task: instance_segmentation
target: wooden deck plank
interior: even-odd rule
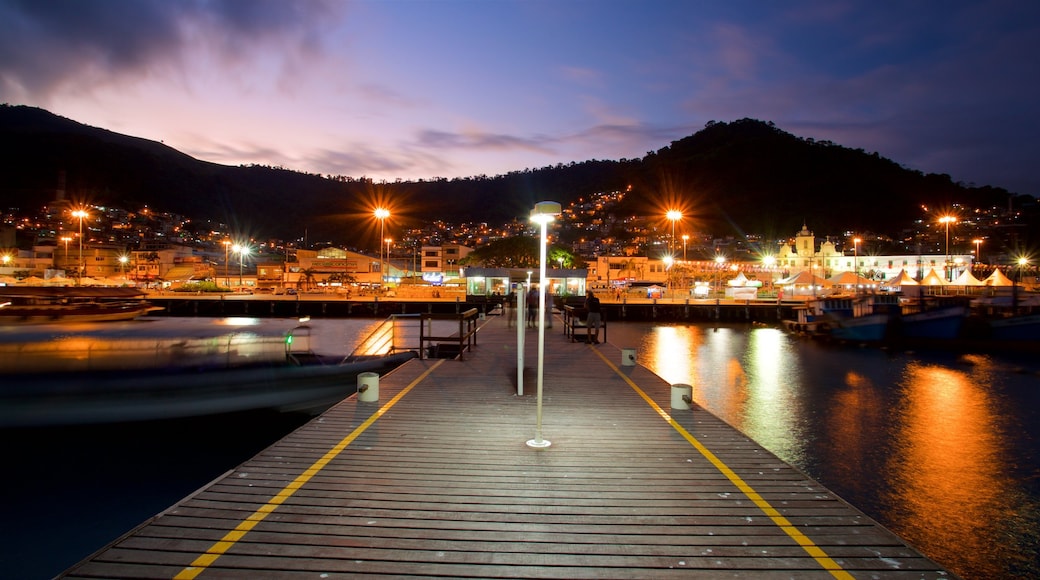
[[[796,577],[947,578],[951,575],[824,488],[702,409],[670,411],[670,386],[643,367],[619,367],[620,351],[609,345],[587,346],[547,332],[542,434],[553,443],[548,449],[530,449],[525,442],[534,436],[533,356],[527,359],[524,397],[515,395],[515,331],[494,317],[481,329],[479,343],[464,361],[414,360],[380,379],[379,404],[348,399],[70,571],[68,577],[170,577],[183,571],[203,577],[290,577],[317,573],[408,577],[599,578]],[[192,569],[190,565],[242,524],[250,528],[220,546],[218,557]],[[675,428],[637,392],[637,388],[670,416]],[[306,481],[291,493],[284,489],[302,476]],[[527,331],[528,353],[534,352],[534,331]],[[712,459],[697,449],[688,436],[711,451]],[[261,511],[258,524],[242,523]]]

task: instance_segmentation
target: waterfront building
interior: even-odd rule
[[[458,244],[447,244],[439,246],[422,246],[421,269],[422,277],[425,282],[435,285],[439,285],[450,279],[460,277],[460,261],[471,253],[474,249]]]
[[[947,272],[947,279],[952,280],[971,269],[975,259],[974,254],[957,254],[943,255],[927,254],[879,255],[866,252],[860,254],[837,251],[833,242],[827,237],[817,249],[815,234],[805,226],[796,234],[793,241],[781,244],[775,263],[780,277],[789,277],[805,272],[824,278],[830,278],[842,272],[854,272],[868,278],[882,282],[895,279],[903,271],[919,282],[931,271]]]
[[[480,296],[509,295],[516,291],[520,285],[528,282],[538,284],[537,268],[501,268],[463,267],[462,272],[466,285],[466,294]],[[546,268],[546,277],[549,295],[560,296],[584,296],[588,274],[586,269],[558,269]]]

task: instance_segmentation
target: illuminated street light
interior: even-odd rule
[[[546,260],[547,224],[562,212],[561,204],[556,202],[544,201],[536,204],[531,213],[531,221],[540,224],[540,236],[539,240],[540,254],[538,325],[538,341],[536,427],[535,438],[527,441],[528,446],[534,448],[548,448],[552,443],[542,438],[541,428],[542,422],[543,377],[544,365],[544,347],[546,280]]]
[[[689,235],[685,234],[684,233],[681,237],[683,241],[683,262],[687,262],[687,243],[689,239]]]
[[[390,251],[392,240],[392,238],[385,238],[384,243],[385,241],[386,247],[386,260],[389,265],[390,261]],[[387,274],[386,278],[389,280],[389,266],[388,266],[387,270]]]
[[[78,270],[78,274],[77,279],[81,279],[85,269],[85,265],[83,262],[83,221],[89,214],[83,209],[72,211],[72,216],[79,219],[79,247]]]
[[[380,221],[380,240],[382,240],[384,236],[384,231],[385,221],[390,215],[389,210],[379,207],[374,210],[374,217]],[[384,278],[384,261],[382,251],[382,243],[379,248],[380,252],[379,265],[381,284],[382,285]]]
[[[976,263],[981,263],[980,250],[980,246],[983,241],[982,239],[974,239],[973,242],[976,246],[975,259]]]
[[[63,236],[59,239],[64,242],[65,248],[64,268],[68,269],[67,268],[68,260],[68,245],[72,238],[68,236]]]
[[[674,296],[672,293],[672,278],[671,269],[674,263],[674,260],[671,255],[667,255],[662,259],[665,265],[666,273],[666,282],[667,290],[669,294],[674,300]]]
[[[670,254],[674,254],[675,237],[675,226],[676,222],[682,219],[682,212],[678,210],[669,210],[666,214],[667,219],[671,221],[671,236],[669,252]]]
[[[229,271],[229,251],[232,244],[231,240],[225,240],[221,242],[225,248],[225,286],[230,288]]]
[[[716,266],[715,281],[715,287],[716,299],[718,299],[719,285],[719,274],[726,260],[724,256],[720,254],[715,257]]]
[[[771,292],[773,286],[774,278],[773,273],[776,262],[776,258],[771,255],[767,255],[762,258],[762,262],[764,267],[769,275],[769,279],[770,283],[769,287]]]
[[[957,218],[953,216],[944,216],[939,219],[939,223],[945,224],[946,242],[946,260],[944,266],[944,273],[946,273],[947,281],[952,281],[952,273],[949,267],[950,263],[949,240],[949,232],[950,224],[956,222]]]
[[[864,241],[858,238],[854,238],[852,241],[852,249],[853,261],[852,266],[855,271],[856,275],[856,285],[859,286],[859,242]]]
[[[129,260],[128,256],[124,255],[121,255],[117,258],[120,264],[120,268],[123,276],[124,284],[126,281],[126,266]]]
[[[243,286],[243,280],[244,258],[245,256],[250,254],[251,252],[250,248],[247,246],[236,244],[232,247],[232,251],[239,255],[240,270],[239,277],[239,287]]]

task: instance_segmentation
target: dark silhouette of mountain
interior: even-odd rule
[[[70,200],[135,209],[142,206],[227,224],[234,230],[262,238],[296,239],[307,231],[310,239],[353,245],[370,235],[373,221],[371,211],[379,200],[389,200],[395,208],[395,222],[416,224],[440,218],[448,222],[481,221],[496,223],[525,218],[536,201],[548,199],[567,204],[591,193],[632,189],[621,211],[644,215],[662,215],[668,207],[679,207],[702,228],[721,236],[753,233],[787,236],[808,221],[816,231],[868,230],[895,236],[917,219],[927,219],[920,206],[948,208],[956,204],[975,207],[1035,205],[1035,199],[991,187],[966,187],[943,175],[926,174],[904,168],[878,155],[787,134],[768,123],[749,119],[708,124],[703,130],[639,159],[611,161],[593,160],[511,172],[505,175],[383,183],[361,178],[316,175],[267,166],[226,166],[197,160],[162,144],[84,125],[37,108],[5,105],[0,108],[0,203],[5,207],[38,208],[53,201],[60,188]]]

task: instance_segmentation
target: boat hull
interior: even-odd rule
[[[155,310],[163,310],[143,299],[144,293],[134,288],[66,287],[5,287],[0,287],[0,325],[45,324],[60,322],[106,322],[132,320]]]
[[[96,424],[172,419],[267,409],[282,411],[315,411],[323,409],[356,392],[358,374],[365,372],[389,372],[416,354],[410,351],[343,364],[300,366],[285,365],[236,368],[199,372],[189,369],[159,369],[129,372],[32,374],[7,376],[0,390],[0,428]]]
[[[1005,318],[993,319],[989,321],[990,336],[993,340],[1004,341],[1040,341],[1040,314],[1028,314],[1030,315],[1014,316]]]
[[[900,336],[909,339],[957,339],[968,314],[968,308],[964,306],[952,306],[903,315],[900,321]]]
[[[888,314],[872,314],[863,316],[838,320],[831,325],[830,332],[831,337],[838,340],[861,342],[878,342],[883,340],[887,337],[891,318]]]

